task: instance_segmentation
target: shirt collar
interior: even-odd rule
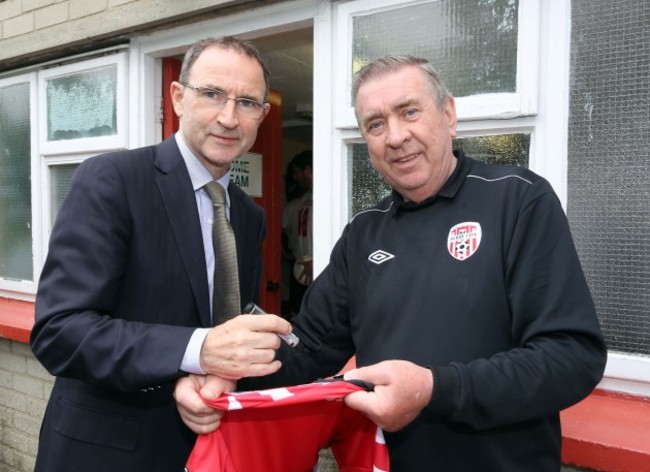
[[[214,180],[212,176],[209,172],[200,162],[188,147],[183,138],[182,133],[178,132],[175,135],[175,139],[187,168],[189,173],[193,188],[195,192],[200,189],[208,183]],[[227,205],[230,206],[230,198],[228,192],[228,187],[230,183],[230,170],[228,170],[225,175],[217,180],[226,190],[226,197]]]
[[[408,210],[417,209],[429,205],[439,197],[450,198],[454,198],[460,189],[470,170],[471,162],[460,149],[453,152],[457,160],[457,165],[449,178],[438,192],[419,203],[404,201],[403,197],[395,190],[392,191],[392,197],[396,205],[393,205],[393,214],[399,209]]]

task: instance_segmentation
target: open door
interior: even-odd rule
[[[282,100],[280,92],[270,91],[268,101],[271,105],[271,110],[259,128],[257,138],[250,152],[260,154],[262,158],[262,188],[261,197],[253,197],[254,201],[260,205],[265,211],[267,216],[267,236],[262,248],[264,264],[260,298],[262,308],[269,313],[281,315],[281,232],[282,198],[282,157],[281,153],[282,141],[281,116]],[[163,140],[177,131],[179,126],[178,119],[174,112],[169,93],[171,82],[178,79],[181,65],[181,61],[174,58],[164,58],[162,63],[163,97]]]

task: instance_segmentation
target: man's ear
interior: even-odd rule
[[[264,107],[263,112],[259,120],[260,125],[262,122],[266,117],[270,111],[271,109],[271,104],[267,102],[268,103],[264,103]]]
[[[448,97],[444,112],[447,118],[449,129],[450,134],[453,139],[457,136],[456,125],[457,127],[457,117],[456,112],[455,101],[454,97]]]
[[[174,111],[179,118],[181,118],[183,114],[183,103],[182,103],[184,95],[185,87],[181,84],[179,82],[173,81],[170,86],[170,94]]]

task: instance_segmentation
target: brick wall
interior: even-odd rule
[[[0,337],[0,472],[29,472],[33,470],[38,441],[38,434],[46,403],[52,387],[53,379],[33,356],[28,345]]]
[[[95,46],[138,32],[142,32],[172,24],[201,20],[227,12],[250,8],[251,0],[194,0],[172,1],[147,0],[0,0],[0,71],[43,60],[90,46]],[[284,0],[264,0],[265,5]]]

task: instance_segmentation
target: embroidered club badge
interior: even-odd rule
[[[451,256],[460,261],[462,261],[472,256],[478,250],[482,236],[481,225],[477,222],[464,222],[455,225],[450,230],[448,237],[448,250]]]

